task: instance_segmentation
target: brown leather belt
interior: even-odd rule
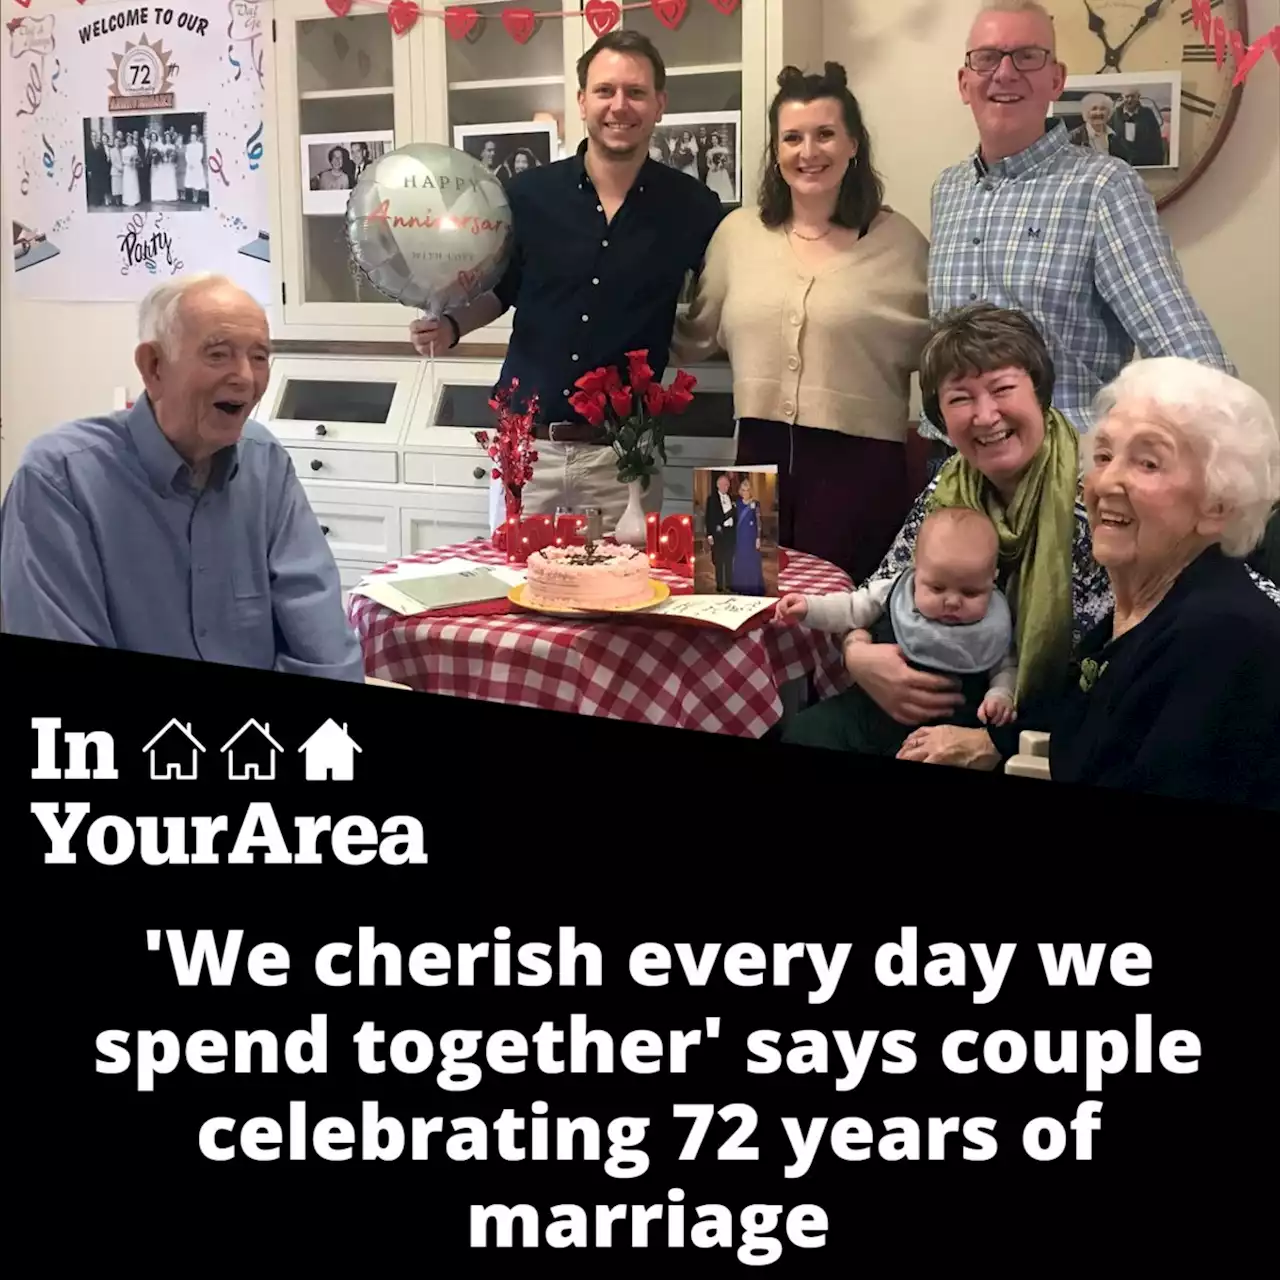
[[[534,425],[534,439],[564,444],[595,445],[605,445],[609,442],[603,428],[593,427],[584,422],[561,422],[549,424],[538,423]]]

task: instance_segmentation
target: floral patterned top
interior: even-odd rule
[[[1078,490],[1074,513],[1076,529],[1072,552],[1073,653],[1078,649],[1084,636],[1106,618],[1113,608],[1113,598],[1107,572],[1093,559],[1091,537],[1081,486]],[[916,538],[926,512],[927,503],[936,486],[936,479],[930,483],[912,506],[903,526],[878,569],[870,576],[869,583],[884,578],[895,578],[912,565]],[[1280,609],[1280,586],[1245,566],[1255,585]],[[1007,589],[1007,582],[1002,580],[1001,587]]]

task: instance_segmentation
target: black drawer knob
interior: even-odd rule
[[[311,471],[318,471],[322,469],[324,464],[321,459],[313,459],[310,464]]]
[[[327,436],[327,427],[323,424],[317,425],[315,434],[320,437]]]
[[[322,525],[321,528],[322,534],[327,537],[330,532],[329,526]]]

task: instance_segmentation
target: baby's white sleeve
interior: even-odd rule
[[[843,636],[852,630],[872,626],[882,615],[889,595],[894,585],[895,579],[881,579],[851,593],[837,593],[819,596],[806,596],[807,611],[804,623],[812,629]]]
[[[1015,699],[1018,670],[1017,649],[1012,645],[1000,664],[994,671],[987,693],[1007,698],[1012,703]]]

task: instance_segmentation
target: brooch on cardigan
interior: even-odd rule
[[[1081,691],[1088,694],[1105,671],[1109,663],[1103,662],[1100,666],[1094,659],[1088,658],[1081,661],[1081,672],[1079,684]]]

